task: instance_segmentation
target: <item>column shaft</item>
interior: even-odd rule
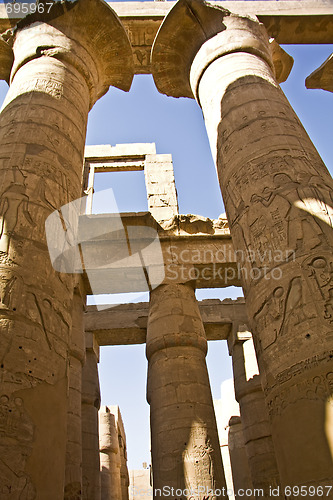
[[[163,493],[163,486],[173,491],[173,495],[196,499],[203,498],[206,492],[212,490],[217,491],[216,499],[224,495],[217,492],[225,487],[225,483],[216,423],[208,375],[205,360],[207,345],[203,326],[193,290],[190,286],[169,284],[159,287],[151,292],[151,297],[147,335],[148,381],[147,398],[150,405],[153,482],[156,498],[160,498],[160,489],[162,498],[169,495]],[[195,492],[191,498],[191,489]]]
[[[216,158],[221,187],[234,244],[242,268],[243,286],[264,385],[272,419],[272,430],[281,478],[283,485],[316,486],[328,484],[333,476],[333,465],[329,445],[332,440],[332,431],[324,426],[332,411],[332,380],[333,376],[331,311],[332,221],[332,179],[281,90],[275,82],[268,64],[256,55],[245,53],[234,53],[218,58],[209,66],[201,77],[198,94],[204,113],[213,153]]]
[[[67,431],[67,366],[74,279],[69,275],[60,275],[52,268],[45,239],[44,221],[52,211],[71,200],[80,197],[82,164],[87,116],[89,108],[89,92],[83,76],[68,63],[47,56],[27,62],[15,74],[1,113],[0,159],[1,177],[1,198],[0,269],[2,285],[0,319],[1,336],[0,349],[1,412],[7,415],[4,421],[4,437],[11,433],[14,445],[7,449],[6,439],[0,438],[1,455],[4,459],[6,472],[0,475],[1,486],[18,495],[30,491],[37,491],[41,498],[58,499],[63,496]],[[16,415],[17,425],[10,425],[10,407]],[[24,431],[25,421],[30,422],[29,427]],[[23,480],[16,481],[17,473]]]
[[[130,69],[132,61],[130,45],[124,30],[115,14],[105,3],[98,0],[80,0],[70,4],[57,2],[47,8],[49,13],[37,13],[22,19],[12,33],[14,60],[10,78],[10,87],[0,115],[0,195],[0,415],[0,490],[3,495],[20,498],[43,498],[59,500],[64,494],[68,407],[69,361],[75,372],[80,370],[74,359],[69,360],[69,349],[74,282],[73,275],[60,274],[52,267],[45,235],[45,221],[50,214],[58,210],[64,205],[81,196],[82,172],[86,127],[88,112],[96,100],[113,84],[128,90],[132,77]],[[59,240],[75,245],[71,238],[75,232],[70,226],[65,239],[66,222],[62,219],[63,230]],[[2,67],[0,76],[7,78],[9,71],[5,74]],[[95,23],[86,22],[94,17]]]
[[[86,361],[83,367],[82,376],[82,466],[83,500],[101,500],[100,460],[99,455],[99,440],[98,417],[98,411],[100,407],[100,391],[98,375],[98,368],[97,364],[99,359],[98,348],[95,344],[91,335],[86,334]]]
[[[245,443],[253,485],[254,489],[263,490],[268,498],[270,492],[270,488],[280,488],[280,480],[276,460],[270,421],[263,391],[261,385],[261,378],[259,374],[252,375],[246,372],[245,363],[254,364],[251,359],[245,360],[244,351],[244,341],[236,341],[230,349],[232,357],[235,392],[236,399],[239,404]],[[280,489],[280,494],[275,497],[285,499]],[[252,342],[251,336],[249,336],[247,342]],[[252,356],[255,357],[255,353],[253,349]],[[247,356],[252,355],[247,350]]]
[[[67,423],[66,471],[65,472],[65,489],[64,500],[76,500],[82,497],[82,417],[81,412],[82,402],[82,368],[85,358],[85,342],[83,320],[83,299],[78,287],[76,287],[73,299],[73,309],[71,335],[69,357],[69,377]]]
[[[121,462],[118,438],[118,431],[116,425],[115,416],[106,405],[106,407],[102,406],[99,412],[99,435],[100,457],[101,483],[101,500],[121,500],[122,496],[121,489],[121,475],[120,470],[121,466]]]

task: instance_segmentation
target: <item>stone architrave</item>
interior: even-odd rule
[[[101,487],[100,466],[99,443],[99,422],[98,413],[101,401],[100,394],[100,389],[98,373],[99,351],[99,347],[94,340],[93,336],[86,332],[86,358],[82,373],[82,407],[81,411],[82,419],[82,500],[101,500]]]
[[[276,494],[275,498],[284,499],[285,497],[281,490],[279,474],[277,466],[269,416],[261,383],[261,377],[258,370],[257,361],[251,333],[247,330],[246,325],[235,325],[233,334],[228,337],[229,352],[232,357],[235,397],[239,404],[245,445],[253,486],[257,490],[264,490],[265,496],[269,497],[272,488]]]
[[[85,340],[83,320],[83,313],[85,302],[85,295],[78,285],[74,291],[73,301],[72,324],[70,334],[68,393],[67,430],[66,463],[64,495],[64,500],[71,500],[81,498],[82,492],[82,427],[81,423],[82,393],[82,370],[85,360]]]
[[[213,404],[205,358],[207,350],[207,342],[203,326],[193,288],[186,284],[167,284],[160,286],[151,292],[149,315],[148,319],[146,352],[148,361],[148,374],[147,399],[150,406],[152,460],[154,498],[168,498],[173,493],[172,499],[178,497],[197,500],[212,495],[211,490],[217,493],[213,498],[222,498],[227,495],[225,489],[223,494],[219,492],[226,488]]]
[[[233,242],[242,271],[242,280],[251,331],[254,339],[264,391],[272,422],[272,434],[282,486],[324,487],[332,484],[333,474],[332,450],[333,444],[332,414],[333,362],[333,292],[332,225],[333,213],[332,178],[278,84],[275,77],[268,37],[264,28],[255,17],[237,15],[199,0],[179,0],[166,17],[155,40],[152,55],[153,74],[158,90],[169,95],[195,97],[202,108],[212,151],[215,160]]]
[[[20,21],[11,34],[7,33],[6,38],[13,48],[14,60],[10,77],[10,87],[0,115],[0,165],[1,173],[0,194],[0,279],[1,283],[0,312],[0,411],[1,415],[0,450],[0,492],[20,498],[43,498],[58,500],[64,496],[65,464],[67,433],[67,412],[69,347],[74,281],[73,276],[58,273],[52,267],[46,242],[44,225],[47,217],[63,205],[81,196],[82,169],[86,128],[88,112],[96,100],[106,92],[111,84],[128,91],[133,77],[132,54],[128,38],[117,16],[104,2],[97,0],[79,0],[75,2],[58,2],[51,6],[45,4],[45,13],[30,15]],[[1,76],[9,75],[0,56]],[[3,55],[3,41],[1,40],[0,51]]]

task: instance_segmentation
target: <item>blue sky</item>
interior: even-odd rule
[[[135,76],[132,88],[128,94],[112,88],[94,107],[89,116],[87,136],[87,144],[111,144],[137,142],[156,142],[157,153],[172,153],[175,175],[181,213],[190,213],[215,218],[224,211],[215,169],[209,147],[201,112],[195,101],[188,99],[175,99],[160,95],[155,88],[151,76]],[[100,375],[103,404],[119,404],[123,415],[127,437],[129,468],[140,468],[144,461],[149,463],[149,407],[145,401],[146,381],[146,364],[144,346],[127,346],[123,347],[110,347],[101,349]],[[333,126],[333,94],[319,90],[305,90],[304,78],[321,64],[332,51],[332,46],[325,45],[309,46],[290,46],[283,46],[295,59],[294,67],[288,80],[282,87],[330,171],[333,172],[332,136]],[[146,197],[142,172],[135,173],[107,174],[96,179],[96,189],[104,189],[112,186],[120,211],[140,211],[147,208]],[[231,368],[225,342],[209,343],[208,365],[214,397],[218,399],[221,382],[231,376]],[[241,296],[241,289],[225,289],[221,290],[200,290],[197,298],[213,297],[218,298]],[[0,102],[4,98],[7,88],[5,82],[0,82]]]

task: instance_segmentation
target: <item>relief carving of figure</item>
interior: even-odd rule
[[[1,395],[0,398],[0,500],[34,500],[36,497],[35,489],[28,474],[24,472],[27,461],[31,453],[34,436],[34,428],[33,423],[25,409],[22,399],[14,396]]]
[[[329,257],[319,256],[311,260],[307,259],[306,263],[308,270],[307,277],[310,287],[317,298],[315,302],[319,315],[327,322],[331,324],[333,323],[333,263]]]
[[[256,194],[252,195],[251,202],[261,202],[265,207],[269,207],[278,196],[289,203],[289,207],[285,216],[288,226],[288,244],[291,249],[296,249],[303,248],[312,249],[321,244],[323,236],[323,232],[315,213],[309,212],[306,202],[303,199],[304,193],[301,193],[301,184],[291,179],[289,175],[285,173],[278,173],[273,176],[274,189],[266,187],[264,190],[264,196],[260,196]]]
[[[14,180],[1,195],[0,206],[0,252],[8,253],[11,238],[17,225],[19,216],[19,210],[21,206],[23,214],[30,225],[35,226],[35,224],[30,215],[28,207],[29,198],[26,192],[25,176],[18,167],[15,167],[13,171],[14,175]]]

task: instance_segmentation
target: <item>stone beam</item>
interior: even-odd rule
[[[222,288],[228,286],[240,286],[240,271],[236,264],[235,256],[226,219],[213,220],[193,215],[178,215],[160,225],[152,216],[150,212],[120,214],[123,230],[110,231],[110,222],[117,214],[96,215],[82,216],[79,232],[79,239],[85,267],[84,282],[88,294],[101,294],[141,292],[150,290],[163,283],[184,283],[194,280],[196,288]],[[148,274],[147,280],[142,280],[143,273]]]
[[[149,303],[133,303],[129,304],[122,304],[114,307],[110,306],[104,306],[110,308],[101,310],[97,310],[96,306],[88,306],[85,315],[85,330],[94,334],[95,339],[100,346],[111,345],[122,345],[141,344],[146,342],[147,325],[149,308]],[[209,299],[198,302],[200,312],[204,326],[207,340],[226,340],[231,332],[233,322],[247,322],[245,303],[243,297],[236,300],[226,299],[222,301],[218,299]]]
[[[220,5],[236,13],[243,14],[247,13],[257,15],[259,19],[265,26],[270,36],[275,38],[281,44],[333,43],[333,6],[329,0],[293,1],[288,0],[274,1],[246,1],[232,0],[230,1],[215,1],[209,2],[215,5]],[[150,50],[161,22],[176,2],[154,2],[150,1],[140,2],[109,2],[109,4],[116,12],[121,19],[132,44],[135,63],[135,73],[140,74],[150,73]],[[21,10],[17,13],[6,14],[6,4],[0,4],[0,32],[3,32],[17,23],[24,15]]]

